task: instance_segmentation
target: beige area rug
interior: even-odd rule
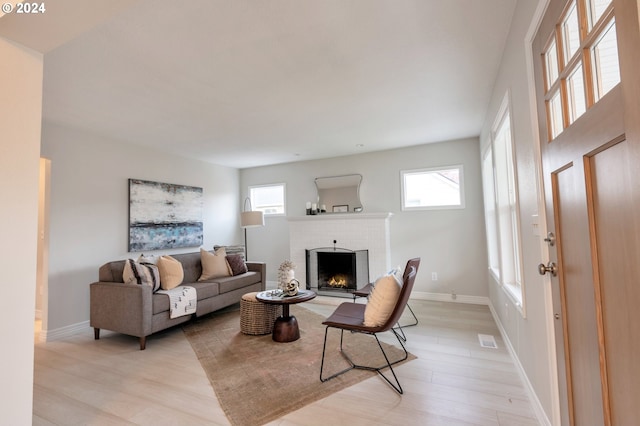
[[[250,336],[240,333],[239,310],[221,313],[214,313],[191,322],[183,327],[184,332],[208,376],[222,408],[233,425],[260,425],[281,417],[286,414],[377,374],[373,371],[354,370],[323,383],[319,379],[320,366],[325,327],[321,324],[325,318],[300,306],[290,306],[291,314],[297,317],[301,338],[295,342],[285,343],[272,342],[271,335],[259,336]],[[354,333],[345,333],[345,347],[356,363],[377,366],[384,365],[384,360],[373,337]],[[325,377],[344,368],[348,365],[339,353],[339,330],[330,329],[325,362]],[[391,361],[402,358],[402,350],[383,343]],[[409,354],[408,360],[415,359],[415,355]],[[389,386],[389,392],[395,391]]]

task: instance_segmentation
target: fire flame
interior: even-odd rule
[[[337,275],[339,276],[334,276],[329,279],[327,283],[329,287],[342,288],[346,288],[347,286],[347,281],[343,276]]]

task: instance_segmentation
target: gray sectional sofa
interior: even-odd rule
[[[153,293],[151,286],[143,285],[124,284],[123,279],[124,260],[107,262],[99,268],[99,281],[90,284],[90,326],[94,328],[94,334],[96,341],[100,336],[100,330],[104,329],[138,337],[141,351],[145,349],[147,336],[170,327],[189,321],[193,316],[189,315],[170,319],[169,298],[166,294]],[[212,279],[205,281],[198,281],[202,273],[201,256],[199,252],[171,255],[183,265],[184,275],[182,285],[195,287],[197,292],[197,308],[195,316],[201,316],[222,308],[239,302],[243,294],[249,292],[264,291],[266,286],[266,264],[259,262],[246,262],[248,272],[239,275]]]

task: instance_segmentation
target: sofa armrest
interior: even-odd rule
[[[266,263],[264,262],[246,262],[247,268],[250,271],[255,272],[259,272],[261,275],[261,290],[259,291],[264,291],[266,288]]]
[[[105,329],[137,337],[144,337],[151,334],[152,326],[152,288],[145,285],[132,285],[114,282],[95,282],[90,285],[90,326],[99,329]]]

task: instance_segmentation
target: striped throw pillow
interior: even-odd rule
[[[157,291],[160,287],[160,279],[158,267],[155,265],[147,263],[139,263],[132,259],[126,259],[123,274],[123,280],[125,284],[129,284],[146,285],[151,287],[153,292]]]

